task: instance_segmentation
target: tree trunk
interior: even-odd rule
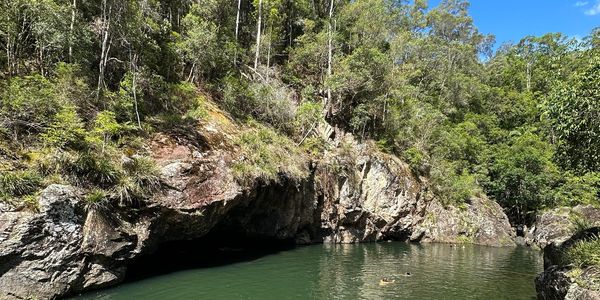
[[[44,49],[42,45],[40,45],[38,46],[39,50],[39,61],[40,75],[43,76],[44,76],[44,60],[43,53]]]
[[[526,67],[526,90],[528,93],[531,89],[531,64],[533,64],[529,61],[528,60]]]
[[[334,4],[334,0],[330,0],[329,18],[328,31],[328,61],[327,74],[327,78],[330,78],[332,74],[332,65],[333,43],[333,16]],[[327,88],[327,98],[325,102],[323,107],[325,116],[327,114],[328,106],[331,100],[331,90],[329,86]]]
[[[256,49],[254,67],[255,71],[258,68],[260,51],[261,36],[262,18],[262,0],[259,0],[258,11],[257,33],[256,36]]]
[[[71,10],[71,19],[69,31],[69,39],[68,56],[69,62],[72,63],[73,49],[73,35],[74,27],[76,12],[76,4],[77,6],[76,0],[73,0]]]
[[[241,0],[238,0],[237,13],[236,19],[235,38],[235,47],[234,62],[234,66],[237,65],[238,45],[239,30],[240,18],[241,4]]]
[[[131,59],[132,80],[132,89],[134,100],[134,105],[136,116],[138,127],[139,129],[143,128],[141,126],[140,114],[139,113],[137,97],[136,81],[137,75],[137,60],[138,58],[136,54],[134,54]]]
[[[269,30],[268,44],[267,61],[267,82],[269,81],[270,69],[270,59],[271,55],[272,39],[272,25],[271,23]]]
[[[11,51],[12,43],[11,45],[11,40],[12,40],[10,36],[7,36],[7,44],[6,49],[7,57],[7,61],[8,73],[10,77],[12,74],[12,66]]]
[[[103,20],[102,29],[102,38],[101,53],[99,65],[99,72],[96,98],[98,99],[103,88],[104,84],[104,80],[105,70],[108,58],[109,44],[110,17],[112,7],[109,7],[107,13],[107,0],[102,0],[102,22]]]

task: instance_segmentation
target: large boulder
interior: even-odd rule
[[[550,267],[537,277],[535,283],[539,300],[596,300],[600,299],[600,282],[598,282],[600,269],[594,268],[587,268],[583,270],[574,270],[569,267],[562,267],[555,265]]]
[[[563,300],[561,299],[584,300],[600,300],[600,269],[596,266],[577,267],[564,261],[563,257],[566,250],[580,241],[595,238],[600,234],[600,227],[594,227],[578,232],[565,240],[555,240],[549,244],[544,249],[544,270],[536,279],[535,283],[538,296],[538,299]]]
[[[533,230],[532,240],[528,241],[531,245],[536,245],[543,249],[548,245],[552,243],[559,244],[569,239],[573,234],[577,227],[575,222],[578,221],[587,223],[587,226],[600,226],[600,208],[596,208],[590,205],[579,205],[575,207],[561,207],[546,211],[537,216]]]
[[[321,214],[321,229],[325,242],[344,243],[377,241],[389,239],[411,241],[455,243],[471,243],[494,246],[515,246],[514,235],[507,217],[498,204],[484,197],[475,198],[461,207],[445,206],[429,191],[426,178],[415,176],[407,164],[396,157],[378,152],[372,145],[354,142],[351,137],[346,137],[341,146],[325,156],[325,163],[318,168],[317,176],[323,203]]]
[[[84,269],[84,261],[79,249],[81,245],[82,237],[83,218],[73,188],[59,185],[51,185],[41,193],[39,213],[23,212],[5,212],[0,215],[0,288],[0,299],[23,299],[32,296],[42,298],[50,298],[67,293]]]
[[[497,246],[515,246],[515,234],[509,222],[508,218],[499,204],[484,197],[474,197],[462,207],[444,206],[438,201],[432,201],[427,209],[426,217],[423,223],[419,225],[415,233],[421,235],[422,241],[433,242],[458,243],[473,243],[482,245]]]

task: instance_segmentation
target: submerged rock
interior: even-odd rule
[[[323,160],[340,165],[306,163],[307,175],[300,178],[288,176],[284,171],[275,182],[256,178],[247,185],[240,185],[232,176],[231,164],[235,153],[226,142],[227,138],[210,136],[221,132],[207,131],[204,140],[217,140],[219,146],[201,148],[163,135],[155,138],[150,149],[161,168],[163,190],[134,207],[121,207],[116,204],[86,210],[74,187],[55,185],[49,186],[40,194],[40,212],[11,211],[3,207],[0,218],[0,299],[49,299],[116,284],[124,280],[128,264],[139,257],[153,252],[161,243],[196,239],[216,231],[240,236],[294,241],[299,244],[314,243],[346,243],[394,240],[455,243],[464,242],[498,246],[514,245],[512,231],[505,215],[496,203],[485,198],[476,198],[461,208],[445,207],[428,191],[425,179],[414,176],[406,164],[395,157],[380,153],[364,144],[352,143],[347,157],[334,150]]]

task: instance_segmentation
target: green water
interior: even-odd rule
[[[125,284],[112,289],[95,292],[81,296],[76,299],[229,299],[488,299],[535,299],[534,278],[542,269],[541,253],[525,248],[494,248],[475,246],[453,246],[440,244],[420,245],[395,243],[349,245],[318,245],[302,247],[265,256],[252,260],[208,268],[202,268],[177,272]],[[382,277],[394,278],[396,283],[381,287],[378,283]],[[413,276],[401,276],[409,271]]]

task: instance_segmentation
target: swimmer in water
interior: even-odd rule
[[[395,280],[387,278],[388,277],[385,277],[381,279],[379,283],[379,286],[384,286],[395,283]]]

